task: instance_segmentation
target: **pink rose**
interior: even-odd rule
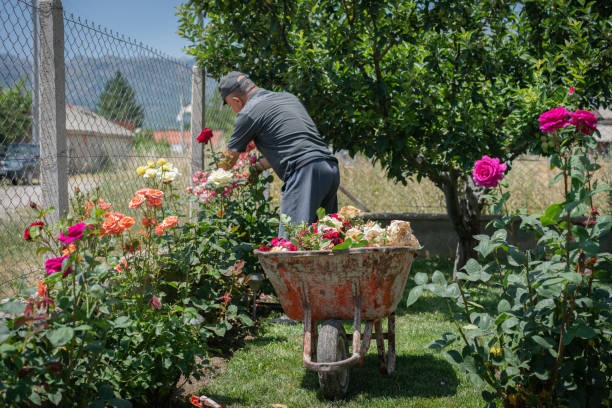
[[[547,133],[552,133],[556,130],[567,126],[571,123],[567,119],[569,112],[563,107],[559,106],[540,115],[537,122],[541,122],[540,126],[540,130]]]
[[[61,257],[48,259],[45,263],[45,266],[47,275],[50,275],[54,273],[60,272],[62,268],[62,262],[70,255],[66,255]],[[70,265],[66,270],[62,276],[64,278],[73,272]]]
[[[161,309],[162,305],[161,301],[157,296],[153,295],[151,299],[150,299],[148,303],[150,306],[152,310],[157,310]]]
[[[588,111],[582,110],[578,110],[575,112],[570,112],[569,114],[571,118],[569,122],[575,126],[579,130],[583,133],[589,135],[591,130],[596,130],[596,124],[598,120],[596,116],[592,113]]]
[[[208,128],[204,128],[200,134],[197,138],[197,141],[200,143],[205,144],[209,142],[213,136],[213,134],[212,130]]]
[[[497,186],[499,182],[504,177],[504,173],[507,169],[506,163],[500,163],[499,158],[493,158],[483,155],[482,159],[475,161],[473,173],[473,179],[476,185],[488,188]]]
[[[574,93],[575,91],[575,86],[574,88],[573,86],[569,88],[569,93],[570,95]]]
[[[57,239],[67,245],[78,239],[83,238],[83,231],[87,225],[83,222],[74,225],[68,228],[67,236],[60,232],[60,237]]]

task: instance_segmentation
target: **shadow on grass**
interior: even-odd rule
[[[388,376],[379,373],[378,360],[377,355],[370,354],[365,357],[363,366],[350,368],[350,379],[348,392],[346,397],[347,401],[359,395],[363,395],[370,398],[426,397],[444,397],[456,394],[459,381],[452,366],[444,360],[428,354],[417,356],[397,356],[396,371]],[[318,374],[308,370],[302,378],[301,387],[312,390],[319,390]],[[325,400],[321,393],[318,393],[318,397],[321,401]]]

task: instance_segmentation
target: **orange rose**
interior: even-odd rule
[[[152,199],[148,199],[147,204],[150,207],[160,207],[162,206],[162,202],[161,198],[150,198]]]
[[[101,198],[99,198],[99,205],[98,203],[99,208],[104,209],[102,210],[107,210],[111,208],[111,204],[107,203]]]
[[[220,218],[224,218],[225,214],[225,212],[221,210],[220,209],[217,213],[217,216]]]
[[[76,250],[76,246],[75,244],[71,244],[68,246],[69,247],[62,250],[62,255],[65,256],[69,255],[75,251]]]
[[[102,225],[102,229],[105,234],[117,234],[122,233],[123,229],[120,224],[121,219],[124,218],[124,215],[120,213],[114,213],[108,212],[104,215],[107,219]]]
[[[138,208],[144,203],[146,199],[144,196],[140,195],[133,196],[129,204],[129,208]]]
[[[141,225],[146,228],[150,226],[152,224],[150,219],[145,217],[141,221]]]
[[[159,226],[156,226],[155,230],[156,234],[161,236],[163,234],[164,230],[162,226],[161,225],[157,225]]]
[[[150,199],[160,199],[162,198],[164,194],[162,191],[154,189],[149,189],[147,198]]]
[[[131,217],[126,217],[128,216],[124,217],[119,221],[119,226],[124,230],[129,230],[135,223],[135,219]]]
[[[165,218],[160,225],[163,229],[168,229],[174,227],[178,222],[178,217],[176,216],[170,216],[166,218]]]

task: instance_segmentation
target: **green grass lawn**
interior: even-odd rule
[[[317,374],[304,369],[302,361],[302,324],[292,326],[268,323],[263,323],[260,334],[235,353],[228,363],[225,373],[215,378],[200,394],[209,396],[225,407],[270,407],[274,404],[283,404],[289,407],[473,407],[483,406],[480,397],[481,388],[475,387],[444,358],[443,354],[427,349],[427,345],[445,332],[454,331],[454,325],[448,318],[445,305],[432,296],[425,296],[409,308],[405,308],[405,297],[397,310],[396,331],[397,371],[389,376],[379,374],[375,342],[373,341],[362,367],[352,367],[348,396],[343,400],[332,402],[325,400],[320,393]],[[420,271],[430,273],[437,268],[449,273],[453,267],[449,260],[416,260],[411,273]]]

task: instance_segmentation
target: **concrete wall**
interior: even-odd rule
[[[423,247],[422,254],[427,257],[431,255],[438,255],[448,257],[454,257],[457,243],[457,237],[449,218],[446,214],[425,214],[403,213],[362,213],[364,219],[379,221],[383,225],[387,224],[392,220],[402,220],[409,221],[416,236]],[[521,248],[534,247],[535,241],[532,235],[518,230],[518,221],[514,226],[514,240],[511,235],[510,241]],[[612,252],[612,234],[608,233],[601,243],[601,251]],[[481,220],[481,227],[484,232],[487,223],[494,217],[490,215],[484,215]],[[576,223],[580,223],[586,219],[580,217],[573,220]],[[491,235],[492,230],[486,232]]]

